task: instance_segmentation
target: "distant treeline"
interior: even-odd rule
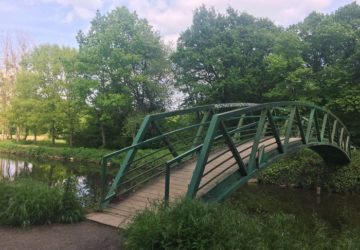
[[[182,91],[185,97],[183,107],[211,103],[238,102],[261,102],[293,100],[309,101],[329,108],[345,122],[352,134],[354,143],[360,144],[360,45],[360,6],[354,2],[328,15],[313,12],[301,22],[286,28],[278,26],[268,19],[254,17],[230,8],[224,13],[203,6],[194,11],[193,24],[180,35],[176,49],[172,49],[164,44],[156,31],[142,18],[122,7],[103,15],[98,12],[87,32],[80,31],[76,37],[80,48],[76,49],[54,45],[41,45],[30,49],[23,40],[15,45],[10,39],[4,43],[2,67],[0,73],[0,125],[2,134],[9,136],[15,133],[18,140],[23,139],[29,134],[50,134],[52,139],[65,138],[70,146],[106,147],[113,148],[128,144],[145,113],[164,111],[170,104],[174,91]]]

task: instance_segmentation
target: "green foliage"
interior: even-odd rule
[[[62,134],[68,137],[69,144],[72,146],[72,138],[76,128],[79,127],[80,118],[83,114],[85,103],[85,99],[89,91],[82,86],[82,82],[78,79],[74,68],[77,51],[74,49],[63,47],[56,45],[40,45],[27,54],[22,62],[22,69],[17,79],[15,91],[15,96],[12,100],[12,107],[9,113],[10,121],[19,127],[26,131],[31,130],[35,135],[45,130],[50,133],[53,143],[58,136]]]
[[[74,223],[80,221],[84,219],[84,212],[78,199],[76,195],[76,185],[75,178],[71,177],[67,179],[66,178],[63,188],[62,200],[60,201],[62,202],[61,209],[59,213],[60,217],[58,222],[67,223]]]
[[[285,159],[280,160],[276,163],[272,164],[259,175],[259,181],[263,183],[269,184],[284,185],[288,186],[293,185],[300,187],[310,188],[315,186],[318,182],[318,180],[321,176],[321,174],[324,170],[324,164],[320,156],[308,149],[306,149],[299,152],[286,157]]]
[[[89,114],[92,119],[91,123],[95,123],[101,135],[101,146],[117,145],[118,141],[114,140],[114,134],[121,134],[124,122],[131,111],[150,112],[164,108],[168,94],[167,83],[170,63],[166,60],[167,52],[160,39],[146,20],[139,18],[136,13],[132,13],[124,7],[118,8],[102,16],[98,11],[88,32],[79,32],[77,39],[79,43],[79,70],[92,87],[92,95],[88,97],[89,107]]]
[[[257,213],[249,213],[241,206],[233,206],[229,203],[221,204],[205,204],[199,201],[182,201],[171,205],[167,208],[161,204],[146,210],[137,216],[125,233],[126,240],[125,245],[127,249],[240,249],[325,249],[332,246],[329,238],[329,230],[323,223],[315,219],[311,225],[305,225],[299,221],[292,215],[280,213],[267,214]],[[354,234],[344,235],[339,241],[348,245],[348,240],[355,241],[349,243],[359,247]]]
[[[312,102],[329,108],[345,122],[353,136],[353,141],[358,144],[360,136],[358,129],[360,123],[359,106],[360,53],[358,25],[360,20],[360,6],[354,2],[338,9],[335,13],[325,15],[313,12],[301,22],[286,29],[277,26],[268,20],[254,17],[245,13],[239,13],[230,7],[224,15],[213,9],[208,9],[204,6],[197,9],[194,14],[192,26],[182,33],[177,44],[177,50],[171,57],[175,65],[176,86],[186,94],[186,104],[234,102],[249,102],[292,101],[296,100]]]
[[[0,181],[0,224],[26,227],[31,225],[55,223],[56,222],[71,223],[80,221],[84,219],[84,214],[75,194],[74,188],[70,187],[74,183],[69,183],[65,184],[65,187],[49,187],[42,183],[30,180],[23,179],[15,182]]]
[[[268,55],[274,45],[276,36],[280,33],[281,29],[273,24],[270,20],[260,18],[256,18],[246,13],[239,13],[230,7],[225,14],[220,14],[214,9],[207,9],[204,5],[195,11],[192,26],[182,33],[178,41],[177,47],[177,51],[172,55],[172,59],[176,66],[177,87],[187,95],[187,104],[237,102],[261,102],[263,99],[262,94],[270,88],[263,82],[266,82],[264,75],[265,66],[263,58]]]
[[[360,192],[360,154],[357,150],[352,152],[352,159],[351,163],[345,166],[327,166],[317,154],[308,149],[307,149],[290,156],[273,164],[261,173],[258,178],[261,183],[270,184],[291,186],[294,185],[298,187],[313,188],[318,185],[319,185],[333,192]]]
[[[30,145],[28,144],[24,145],[20,143],[16,143],[11,141],[0,141],[0,153],[10,154],[28,157],[43,159],[51,159],[70,160],[71,158],[75,161],[84,162],[90,162],[99,163],[102,157],[106,154],[111,152],[111,150],[103,149],[93,149],[80,147],[78,148],[71,148],[64,146],[35,145]]]
[[[332,190],[339,192],[355,192],[360,193],[360,152],[357,150],[352,152],[352,159],[351,163],[345,166],[331,169],[325,177],[324,185],[328,186]]]

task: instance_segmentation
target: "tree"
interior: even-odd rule
[[[72,140],[75,130],[78,125],[82,114],[82,110],[85,106],[85,100],[89,92],[78,78],[75,68],[77,52],[73,49],[56,45],[42,45],[33,49],[23,60],[23,69],[24,71],[19,79],[17,89],[17,97],[13,102],[13,112],[15,114],[24,109],[28,109],[28,105],[34,106],[29,112],[27,119],[23,117],[22,121],[18,121],[28,128],[32,128],[35,135],[39,130],[39,124],[41,121],[42,127],[46,126],[51,135],[52,143],[55,143],[55,139],[60,135],[66,133],[70,145],[72,145]]]
[[[15,38],[7,34],[2,41],[1,56],[2,60],[0,66],[0,111],[1,117],[0,119],[1,133],[4,139],[5,133],[10,139],[12,135],[11,125],[6,117],[7,114],[9,114],[10,102],[12,98],[17,74],[21,68],[20,62],[23,58],[28,52],[30,46],[27,40],[23,35],[17,34]],[[16,128],[17,132],[17,141],[19,138],[19,127]]]
[[[271,52],[276,35],[280,33],[281,29],[277,27],[270,21],[266,19],[259,19],[245,13],[240,14],[232,8],[228,9],[225,15],[218,13],[213,9],[207,9],[204,5],[195,11],[192,26],[182,33],[178,41],[177,47],[177,51],[171,56],[176,68],[177,87],[186,94],[188,104],[196,104],[214,102],[233,102],[237,101],[250,102],[258,102],[263,99],[262,94],[266,92],[269,87],[263,77],[265,68],[263,58]]]
[[[303,47],[304,46],[299,36],[295,32],[287,31],[280,34],[277,38],[272,53],[265,57],[264,61],[266,66],[266,75],[269,80],[270,86],[274,87],[264,94],[269,100],[274,101],[285,100],[292,101],[299,100],[317,102],[317,95],[319,90],[316,81],[314,74],[311,68],[307,67],[305,62],[302,57]]]
[[[167,86],[169,78],[169,66],[166,50],[159,37],[145,19],[141,19],[134,13],[130,12],[125,8],[118,8],[103,16],[98,12],[92,21],[90,29],[87,33],[80,31],[77,37],[79,45],[79,68],[83,78],[88,80],[92,90],[92,94],[88,99],[94,121],[98,124],[101,135],[101,144],[104,148],[108,144],[107,139],[108,135],[120,134],[126,118],[131,111],[149,112],[164,109],[168,94]]]

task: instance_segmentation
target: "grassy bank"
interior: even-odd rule
[[[59,144],[52,146],[48,144],[44,143],[34,144],[24,144],[23,142],[17,143],[13,141],[0,141],[0,153],[20,156],[40,159],[63,160],[69,160],[81,162],[86,162],[99,163],[102,157],[106,154],[112,152],[112,150],[104,149],[82,148],[71,148],[61,144]]]
[[[63,185],[59,185],[52,187],[47,186],[46,184],[28,179],[17,180],[16,182],[0,181],[0,225],[20,226],[24,227],[32,225],[58,223],[71,223],[80,221],[84,219],[84,212],[76,195],[75,183],[69,178]]]
[[[262,213],[254,210],[250,211],[238,204],[234,205],[229,203],[219,204],[205,204],[198,201],[184,201],[173,204],[168,208],[158,205],[145,211],[137,216],[125,235],[125,245],[127,249],[359,249],[360,243],[358,236],[360,232],[360,227],[345,228],[339,232],[334,233],[325,223],[314,216],[311,225],[304,224],[293,215],[280,212],[270,213]]]
[[[325,190],[336,192],[360,192],[360,154],[359,150],[352,151],[352,159],[351,163],[343,166],[330,165],[326,165],[320,156],[308,149],[305,150],[289,156],[271,165],[258,176],[259,182],[267,184],[272,184],[284,186],[293,186],[303,188],[315,188],[316,186],[320,186]]]

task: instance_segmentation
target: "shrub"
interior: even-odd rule
[[[295,185],[299,187],[312,187],[316,184],[318,179],[322,174],[324,170],[325,165],[320,156],[308,149],[306,149],[297,153],[287,156],[283,159],[271,165],[266,169],[259,175],[259,181],[266,184],[287,185]]]
[[[259,181],[266,184],[287,185],[294,185],[298,187],[312,188],[319,185],[331,191],[338,192],[345,192],[349,191],[354,192],[360,192],[360,154],[357,150],[352,152],[352,159],[351,163],[344,166],[326,166],[320,156],[308,149],[307,149],[287,157],[271,165],[258,176]]]
[[[36,181],[23,179],[15,182],[0,182],[0,224],[5,225],[21,226],[25,227],[30,225],[43,224],[47,224],[57,222],[74,222],[82,220],[84,216],[82,209],[76,197],[73,189],[67,186],[73,184],[65,184],[65,187],[51,187],[51,188],[44,184]]]
[[[235,208],[228,204],[205,204],[199,201],[186,201],[174,203],[167,208],[160,204],[158,204],[136,216],[133,222],[125,232],[125,245],[127,249],[309,249],[318,248],[323,249],[329,247],[329,243],[326,237],[328,236],[324,226],[320,223],[316,223],[310,228],[301,223],[292,215],[279,213],[271,214],[250,214],[246,213],[240,208]]]

